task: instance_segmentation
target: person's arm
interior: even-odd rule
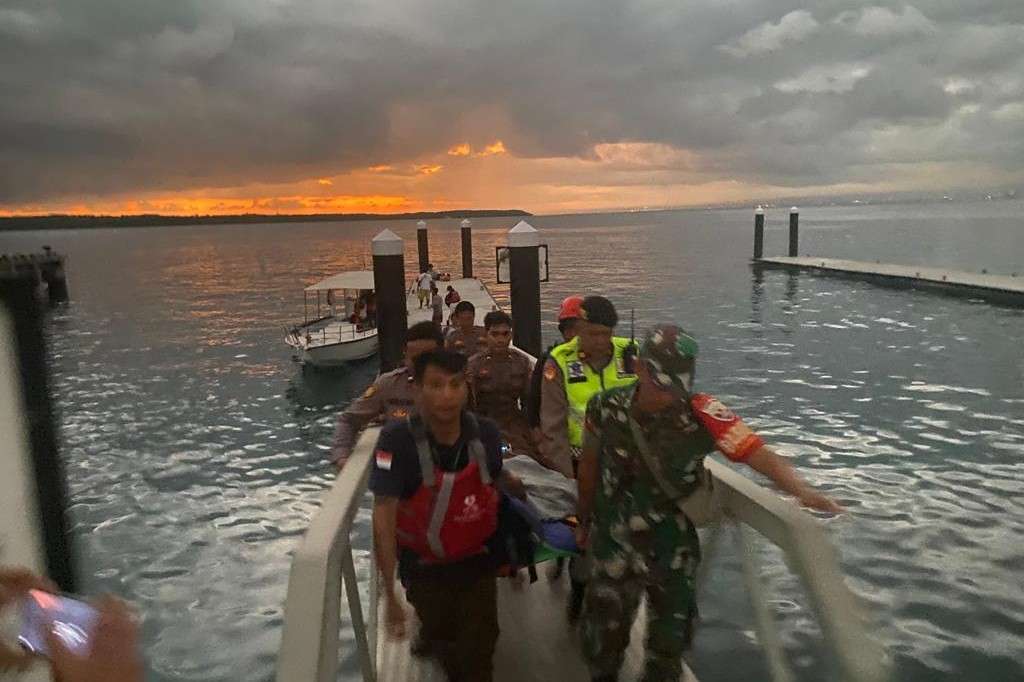
[[[383,399],[384,377],[380,377],[365,391],[363,395],[354,401],[337,418],[334,440],[331,449],[331,462],[336,465],[339,470],[343,468],[354,447],[360,431],[371,421],[381,415],[384,405]]]
[[[404,638],[406,631],[406,614],[398,597],[395,586],[395,572],[397,564],[397,546],[396,533],[399,498],[387,496],[375,496],[372,516],[373,526],[375,559],[380,570],[381,583],[380,588],[385,598],[386,608],[386,624],[389,634],[396,639]]]
[[[569,478],[573,478],[572,457],[568,437],[568,403],[561,371],[553,360],[549,359],[544,365],[541,395],[540,418],[540,428],[543,436],[539,445],[543,457],[552,468]]]
[[[795,496],[803,505],[824,511],[838,513],[843,509],[828,497],[819,493],[801,479],[787,460],[776,453],[734,413],[716,398],[707,394],[695,394],[691,399],[691,404],[697,417],[714,440],[717,448],[733,462],[743,462],[771,480],[780,489]]]
[[[52,630],[46,634],[54,677],[59,682],[144,682],[144,668],[138,646],[138,627],[127,606],[122,602],[109,596],[101,599],[95,605],[99,618],[93,630],[89,651],[84,655],[70,651],[59,636]]]
[[[539,430],[540,426],[540,417],[541,395],[544,367],[547,360],[547,354],[541,356],[538,360],[534,367],[530,380],[527,400],[525,404],[527,420],[530,428]]]
[[[779,455],[772,449],[766,445],[762,445],[747,458],[746,463],[756,471],[770,479],[779,489],[796,497],[801,505],[827,512],[836,513],[841,513],[844,509],[830,498],[816,490],[801,478],[786,458]]]

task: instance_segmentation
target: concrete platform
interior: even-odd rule
[[[1001,304],[1024,306],[1024,277],[981,274],[946,269],[812,257],[773,257],[751,261],[754,267],[811,271],[815,273],[859,279],[895,287],[924,289],[954,295],[983,298]]]
[[[445,282],[441,281],[435,282],[443,299],[447,291],[447,286],[453,286],[460,295],[462,300],[468,300],[474,304],[476,311],[476,324],[483,327],[483,319],[486,313],[499,309],[491,294],[481,280],[473,278],[468,279],[460,278]],[[407,296],[407,308],[409,324],[432,319],[432,312],[429,307],[419,308],[418,296],[414,293]],[[446,305],[443,310],[443,320],[446,325],[451,311]]]
[[[518,589],[507,579],[499,579],[498,605],[500,634],[494,659],[495,682],[590,682],[590,677],[580,652],[576,630],[567,624],[565,610],[568,588],[566,575],[558,582],[550,582],[546,574],[550,564],[538,567],[539,580],[531,585],[525,579]],[[445,676],[434,661],[414,658],[409,651],[410,638],[400,641],[389,640],[381,628],[378,632],[377,663],[380,682],[444,682]],[[645,616],[642,606],[631,632],[631,640],[620,678],[624,682],[630,682],[639,678],[642,669]],[[685,666],[679,682],[698,682]],[[384,623],[383,607],[376,622]],[[412,609],[406,605],[413,622]]]

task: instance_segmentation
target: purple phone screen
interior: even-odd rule
[[[46,632],[52,627],[55,633],[70,651],[80,654],[88,653],[89,639],[98,618],[96,610],[87,604],[78,600],[37,590],[30,590],[23,604],[23,625],[18,640],[28,650],[45,655],[49,654],[46,639]]]

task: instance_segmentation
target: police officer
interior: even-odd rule
[[[531,377],[528,397],[525,409],[528,422],[535,435],[535,440],[543,436],[540,427],[540,414],[541,396],[544,367],[553,349],[562,343],[570,341],[577,336],[577,329],[583,297],[574,295],[566,298],[561,303],[558,314],[558,328],[563,341],[552,345],[538,358]]]
[[[573,339],[554,348],[544,366],[540,410],[541,448],[543,457],[567,477],[574,477],[575,462],[582,444],[583,420],[587,403],[594,394],[614,387],[632,384],[636,379],[626,362],[627,351],[632,345],[630,339],[612,336],[618,321],[617,311],[609,300],[601,296],[587,296],[579,305],[578,335]]]
[[[407,330],[403,366],[379,376],[360,398],[356,399],[338,416],[334,440],[331,451],[331,460],[340,470],[348,459],[360,432],[369,422],[378,419],[385,423],[406,418],[414,407],[414,392],[412,368],[416,358],[423,352],[440,349],[443,345],[443,337],[437,326],[428,320],[413,325]]]
[[[529,357],[510,348],[512,336],[512,318],[503,311],[491,311],[484,317],[484,327],[488,346],[471,357],[467,365],[467,375],[470,391],[470,407],[475,413],[491,418],[497,423],[510,448],[513,455],[524,454],[534,456],[533,439],[522,407],[525,403],[531,369]]]
[[[448,334],[445,347],[461,354],[468,358],[486,346],[485,329],[475,324],[475,307],[472,302],[462,299],[455,307],[450,317],[453,322],[453,327]]]
[[[731,460],[748,464],[807,506],[830,512],[842,511],[838,505],[803,482],[784,458],[780,457],[721,403],[708,395],[691,393],[698,344],[675,325],[658,325],[647,335],[640,349],[636,370],[640,381],[633,387],[619,387],[595,396],[588,405],[584,446],[578,474],[578,544],[589,548],[591,573],[587,588],[582,626],[583,651],[595,681],[616,680],[640,599],[646,592],[648,609],[647,648],[642,682],[676,680],[681,675],[681,655],[691,639],[696,611],[695,578],[700,555],[698,536],[686,504],[704,481],[704,457],[717,447]]]

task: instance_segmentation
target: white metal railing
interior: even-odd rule
[[[882,646],[868,635],[868,623],[860,603],[843,580],[834,548],[815,518],[723,464],[708,457],[706,461],[726,518],[741,524],[737,539],[746,583],[753,602],[759,639],[766,653],[774,682],[788,682],[791,678],[769,606],[762,592],[756,554],[747,537],[747,526],[782,549],[789,567],[803,582],[827,644],[845,682],[884,682],[891,679],[888,659]],[[372,452],[379,429],[372,428],[363,433],[348,462],[324,498],[294,556],[289,580],[276,682],[334,682],[338,679],[341,588],[344,584],[363,682],[374,682],[379,678],[376,666],[376,575],[370,575],[370,628],[366,623],[354,566],[350,535],[354,518],[365,495]],[[698,584],[705,582],[722,526],[718,524],[706,539]]]

